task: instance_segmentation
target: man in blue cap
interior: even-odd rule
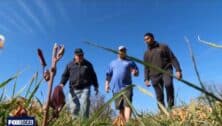
[[[90,97],[90,86],[93,85],[97,96],[98,92],[98,83],[96,74],[91,63],[85,59],[84,58],[84,54],[82,49],[80,48],[76,48],[74,53],[74,60],[69,63],[66,67],[64,73],[62,74],[62,78],[60,84],[61,87],[64,87],[67,81],[69,80],[69,87],[72,100],[70,104],[70,108],[72,115],[73,113],[73,118],[75,118],[79,116],[83,118],[87,118],[89,117]]]

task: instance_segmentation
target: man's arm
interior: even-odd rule
[[[70,75],[69,72],[69,70],[68,65],[67,65],[62,75],[62,78],[60,82],[60,86],[64,87],[68,80]]]
[[[139,74],[139,70],[135,62],[132,61],[131,64],[131,71],[134,76],[138,76]]]
[[[94,88],[98,90],[99,85],[98,84],[97,76],[91,63],[89,64],[90,72],[91,80],[94,87]]]
[[[149,67],[144,65],[144,79],[146,86],[150,86],[151,85],[150,81],[149,72],[150,72]],[[145,63],[149,62],[148,56],[148,52],[146,51],[144,55],[144,61]]]
[[[145,66],[144,64],[144,80],[149,80],[150,79],[149,76],[149,71],[150,71],[148,66]],[[149,62],[148,57],[148,52],[145,52],[144,57],[144,61],[145,63]]]
[[[105,90],[108,94],[109,93],[110,87],[110,81],[106,80],[105,83]]]
[[[111,66],[111,64],[110,64],[106,73],[106,77],[105,86],[105,91],[108,93],[110,89],[110,82],[112,78],[113,70]]]
[[[181,79],[182,77],[182,71],[178,60],[170,48],[167,46],[167,48],[169,55],[170,60],[173,66],[176,70],[176,75],[178,79]]]

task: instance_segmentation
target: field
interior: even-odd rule
[[[115,95],[109,100],[105,101],[103,96],[98,97],[98,99],[94,99],[92,105],[97,105],[92,107],[90,117],[89,119],[72,119],[69,112],[68,113],[66,104],[61,111],[57,117],[51,108],[49,108],[49,114],[48,121],[47,125],[64,126],[69,126],[73,125],[78,126],[85,126],[92,125],[90,126],[107,125],[114,125],[119,126],[123,125],[132,126],[176,126],[180,125],[185,126],[220,126],[222,123],[222,92],[212,88],[206,88],[199,78],[201,87],[198,86],[188,81],[182,79],[178,81],[180,81],[191,87],[203,93],[198,99],[192,101],[188,104],[176,107],[170,110],[167,109],[162,106],[161,108],[161,112],[154,114],[147,112],[139,112],[130,104],[133,111],[133,118],[126,124],[120,119],[116,115],[110,107],[110,105],[114,100],[122,95],[127,90],[123,90],[119,93]],[[46,109],[42,102],[39,98],[34,95],[38,92],[39,86],[43,83],[43,79],[38,79],[38,73],[35,73],[32,78],[29,85],[17,91],[16,86],[17,84],[15,80],[19,77],[20,73],[19,73],[9,78],[0,84],[0,88],[2,92],[0,95],[0,125],[5,125],[8,116],[16,116],[23,115],[34,116],[36,120],[38,125],[41,125],[44,119],[44,112]],[[150,64],[144,62],[134,57],[128,56],[128,57],[137,62],[147,66],[152,67],[164,73],[165,71]],[[13,89],[12,87],[13,92],[11,97],[7,97],[4,90],[6,86],[10,86],[8,85],[14,82]],[[118,53],[114,50],[97,45],[96,44],[87,42],[87,44],[100,48],[113,53]],[[147,90],[142,88],[135,85],[126,88],[138,88],[143,94],[151,95]],[[196,68],[195,58],[192,54],[192,49],[191,51],[191,55],[195,68]],[[20,96],[22,92],[26,92],[24,96]],[[195,70],[199,79],[198,71],[199,70],[195,69]],[[175,78],[172,74],[171,76]]]

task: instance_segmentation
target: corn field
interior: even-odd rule
[[[145,89],[141,87],[134,85],[128,87],[120,92],[104,103],[102,103],[96,111],[90,114],[90,118],[86,120],[81,118],[77,119],[72,119],[70,114],[67,109],[66,104],[63,108],[58,117],[54,118],[53,115],[53,110],[49,107],[49,115],[48,126],[96,126],[100,125],[107,126],[125,126],[123,125],[132,126],[179,126],[177,125],[186,126],[220,126],[222,123],[222,92],[219,92],[216,94],[211,91],[207,90],[205,86],[203,85],[200,87],[186,80],[181,79],[180,81],[188,86],[197,90],[201,92],[202,96],[198,99],[192,101],[188,104],[185,104],[181,106],[178,106],[170,110],[168,110],[162,106],[162,112],[155,114],[143,112],[139,112],[135,109],[133,105],[129,103],[133,111],[133,115],[131,120],[126,124],[123,121],[117,117],[109,116],[104,116],[104,110],[112,104],[114,100],[124,94],[125,91],[129,88],[133,88],[140,91],[142,93],[147,95],[147,97],[153,97],[152,94]],[[20,89],[21,90],[16,90],[16,85],[18,85],[15,80],[19,77],[20,73],[19,73],[9,78],[0,84],[1,93],[0,96],[0,125],[3,126],[6,124],[6,120],[8,116],[15,116],[19,114],[23,114],[35,117],[37,125],[41,125],[43,120],[44,110],[44,103],[42,103],[42,100],[35,96],[38,91],[39,87],[43,82],[43,78],[42,80],[36,72],[32,77],[28,86]],[[127,56],[131,59],[143,65],[146,65],[164,73],[165,71],[142,61],[141,60],[131,56]],[[84,42],[87,44],[94,47],[99,48],[112,53],[117,53],[117,51],[96,44],[91,42]],[[13,92],[11,97],[6,97],[5,88],[8,86],[12,87]],[[196,66],[195,59],[192,53],[192,49],[190,47],[191,56],[195,67]],[[20,94],[25,92],[24,97]],[[189,41],[187,38],[186,40],[189,45]],[[198,70],[196,69],[194,70],[198,73]],[[171,76],[175,78],[173,74]],[[197,78],[199,76],[197,73]],[[201,84],[201,79],[199,79]],[[13,84],[13,86],[10,85]]]

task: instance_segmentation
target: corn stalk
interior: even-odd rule
[[[46,104],[44,108],[44,115],[43,119],[42,126],[46,126],[48,122],[48,114],[50,101],[52,90],[52,89],[54,78],[56,74],[56,67],[57,63],[62,57],[64,53],[64,46],[60,46],[55,43],[52,54],[52,61],[50,70],[46,72],[43,74],[46,81],[47,81],[48,85],[48,93],[47,100]],[[39,48],[38,50],[38,54],[44,71],[44,68],[46,65],[43,54]]]

